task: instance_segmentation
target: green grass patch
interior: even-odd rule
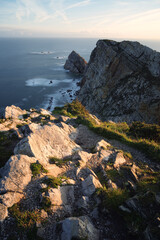
[[[30,166],[33,176],[34,177],[35,177],[40,174],[43,173],[47,173],[48,172],[41,164],[37,163],[32,163]]]
[[[117,210],[120,205],[124,203],[124,202],[129,196],[129,194],[127,190],[118,188],[119,189],[107,189],[104,187],[102,188],[97,189],[96,193],[100,198],[102,202],[102,207],[106,208],[107,209],[113,210]]]
[[[155,192],[160,192],[160,172],[149,172],[145,174],[143,174],[145,175],[141,177],[138,183],[137,187],[137,191],[142,192],[152,191]]]
[[[63,107],[59,108],[55,108],[55,111],[52,112],[64,115],[77,117],[76,121],[78,125],[79,124],[87,125],[89,129],[101,136],[110,139],[114,139],[120,141],[125,144],[129,146],[133,147],[139,150],[144,153],[150,158],[155,161],[159,162],[160,160],[160,145],[155,141],[159,141],[159,126],[157,125],[148,124],[146,128],[146,124],[142,123],[142,127],[143,129],[141,133],[139,130],[135,130],[139,133],[135,135],[133,129],[136,128],[140,129],[140,125],[139,123],[138,128],[136,124],[134,126],[134,122],[130,127],[127,123],[124,123],[104,122],[100,121],[100,124],[97,124],[95,120],[91,117],[89,113],[81,103],[77,100],[76,100],[71,103],[67,104]],[[156,137],[152,137],[152,133],[154,133],[154,135]],[[148,130],[143,130],[146,129]]]
[[[142,138],[146,139],[153,140],[156,142],[160,143],[160,126],[155,124],[145,124],[147,123],[136,121],[138,122],[134,122],[130,125],[129,132],[130,134],[136,138]]]
[[[107,177],[113,181],[114,183],[116,181],[121,177],[117,169],[108,169],[110,170],[106,170]]]
[[[26,123],[20,123],[22,124],[17,124],[16,127],[18,128],[22,127],[26,125]]]
[[[48,212],[51,206],[51,202],[49,197],[45,196],[44,195],[41,203],[42,208],[47,212],[47,210]]]
[[[55,177],[51,176],[43,180],[43,183],[47,184],[47,189],[44,189],[44,191],[46,191],[50,188],[59,188],[57,187],[62,185],[62,177]]]
[[[54,164],[58,166],[59,167],[63,167],[63,165],[64,165],[69,161],[71,160],[68,158],[60,159],[55,157],[51,157],[50,156],[49,161],[50,164]]]
[[[18,227],[26,229],[31,228],[33,227],[36,222],[41,220],[40,213],[40,212],[36,210],[32,211],[26,211],[28,210],[22,211],[20,208],[20,204],[16,203],[18,204],[15,204],[11,207],[9,209],[10,214],[15,218],[17,223]]]

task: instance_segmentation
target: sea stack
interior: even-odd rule
[[[84,74],[84,73],[87,63],[84,58],[82,58],[79,54],[74,51],[72,51],[68,57],[68,59],[67,59],[65,64],[64,67],[65,70],[68,70],[73,73]]]

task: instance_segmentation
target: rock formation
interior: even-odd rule
[[[82,87],[78,96],[78,98],[89,111],[103,120],[112,120],[116,122],[121,121],[131,122],[134,121],[144,121],[150,123],[160,123],[160,53],[157,52],[137,42],[126,41],[120,42],[109,40],[99,40],[95,49],[93,50],[82,81]]]
[[[64,69],[68,70],[73,73],[83,74],[85,70],[87,63],[81,56],[74,51],[72,51],[70,55],[69,55],[67,60],[66,61],[65,66],[64,64]]]
[[[76,118],[72,118],[56,115],[43,111],[39,112],[33,109],[29,111],[19,119],[19,115],[23,114],[21,109],[18,114],[16,107],[12,106],[10,110],[14,119],[5,119],[0,125],[0,134],[6,136],[6,134],[17,136],[16,140],[18,142],[13,151],[12,155],[0,169],[0,239],[21,239],[25,240],[30,239],[60,240],[86,239],[90,240],[113,239],[124,240],[133,239],[158,240],[159,223],[160,219],[157,213],[160,206],[160,195],[158,191],[158,182],[159,177],[158,172],[154,171],[155,165],[150,162],[146,164],[146,160],[142,163],[143,158],[141,156],[137,159],[127,157],[123,151],[112,146],[112,142],[96,134],[83,125],[76,122]],[[157,184],[155,193],[142,184],[145,177],[149,182],[151,177],[151,186],[154,182],[156,177]],[[0,151],[5,142],[0,143]],[[141,161],[142,167],[138,166]],[[156,168],[160,169],[157,163]]]

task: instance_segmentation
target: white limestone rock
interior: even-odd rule
[[[98,240],[99,238],[99,232],[93,225],[90,219],[86,216],[83,216],[78,218],[74,217],[67,218],[58,224],[61,225],[61,229],[57,237],[57,240],[71,240],[72,238],[81,239],[85,239],[85,238],[89,240]]]
[[[90,174],[83,182],[82,180],[82,189],[83,193],[85,196],[89,196],[93,194],[96,190],[96,188],[102,188],[102,186],[98,179],[99,178],[97,178],[94,176]]]
[[[19,118],[23,119],[22,115],[27,113],[27,111],[25,110],[20,109],[20,108],[13,105],[9,106],[7,106],[5,110],[5,118],[19,119]]]
[[[42,127],[39,126],[39,125],[35,127],[31,127],[32,132],[28,137],[21,140],[17,145],[14,150],[14,154],[25,154],[31,157],[36,157],[42,165],[47,164],[50,157],[64,158],[65,157],[72,155],[73,152],[81,148],[77,144],[71,140],[69,136],[70,134],[70,130],[69,126],[64,123],[63,122],[64,128],[61,128],[54,124],[50,126],[46,125]]]

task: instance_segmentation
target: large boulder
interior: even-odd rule
[[[85,70],[87,63],[81,56],[74,51],[72,51],[70,55],[69,55],[67,60],[66,61],[65,66],[64,64],[64,69],[68,70],[73,73],[76,73],[83,74]]]
[[[52,204],[53,205],[59,206],[64,205],[62,206],[67,205],[72,205],[74,202],[74,186],[60,186],[56,189],[57,188],[50,188],[48,191],[47,196],[49,197]]]
[[[20,155],[15,155],[10,158],[3,168],[0,169],[0,176],[1,174],[0,183],[0,221],[3,221],[8,215],[8,213],[7,208],[20,201],[24,196],[24,190],[25,188],[31,180],[32,176],[32,173],[30,168],[30,164],[36,162],[36,158],[29,158],[28,156]]]
[[[98,240],[99,238],[99,234],[98,230],[94,227],[89,218],[85,216],[84,216],[77,218],[78,217],[73,217],[67,218],[63,221],[57,224],[57,230],[56,228],[58,235],[57,233],[56,239],[63,240],[82,239],[94,240]]]
[[[83,78],[83,85],[79,93],[78,98],[89,111],[103,120],[111,120],[116,122],[121,121],[125,121],[129,122],[136,121],[144,121],[150,123],[159,123],[160,119],[160,53],[157,52],[137,42],[126,41],[120,42],[109,40],[99,40],[96,47],[92,53]]]
[[[14,119],[23,118],[23,115],[27,113],[27,111],[25,110],[20,109],[20,108],[13,105],[9,106],[7,106],[5,110],[5,117],[6,119],[10,118]]]
[[[31,157],[36,157],[42,165],[47,164],[50,156],[51,157],[64,158],[64,157],[72,155],[74,152],[80,150],[80,147],[72,141],[70,137],[70,132],[75,131],[74,128],[63,123],[63,128],[59,127],[55,124],[42,126],[36,125],[39,127],[35,128],[31,127],[32,133],[27,137],[21,140],[17,145],[14,150],[14,154],[23,154],[27,155]]]
[[[83,193],[85,196],[89,196],[93,194],[96,190],[96,188],[102,188],[102,186],[98,179],[99,178],[97,178],[94,176],[90,174],[83,182],[82,180],[82,189]]]

